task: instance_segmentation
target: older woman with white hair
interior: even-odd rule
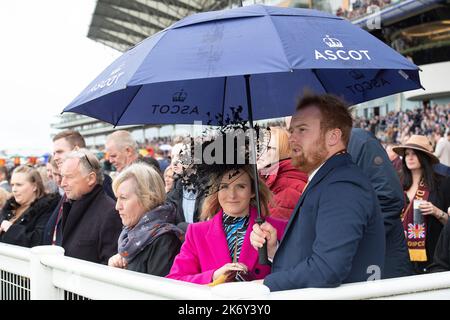
[[[174,225],[176,214],[174,205],[170,203],[165,203],[166,195],[163,180],[157,171],[149,166],[138,162],[128,167],[117,176],[113,183],[113,189],[117,199],[116,208],[119,212],[124,228],[119,236],[118,245],[118,253],[109,259],[108,265],[111,266],[159,276],[168,275],[174,259],[180,249],[184,233]]]

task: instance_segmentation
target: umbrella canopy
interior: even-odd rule
[[[233,112],[231,108],[244,105],[242,116],[246,120],[248,103],[246,95],[251,91],[250,101],[253,107],[253,119],[265,119],[291,115],[295,108],[295,104],[305,88],[316,93],[331,93],[343,97],[350,105],[396,93],[421,87],[417,66],[367,32],[339,17],[313,10],[254,5],[232,9],[195,14],[183,19],[164,30],[148,38],[126,52],[101,73],[86,89],[65,108],[62,112],[75,112],[99,119],[115,125],[180,123],[191,124],[198,120],[203,123],[218,124]],[[250,90],[246,90],[246,81],[242,75],[251,75]]]

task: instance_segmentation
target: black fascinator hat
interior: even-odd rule
[[[183,185],[187,190],[205,195],[206,196],[218,191],[215,183],[219,177],[223,176],[226,172],[230,172],[230,178],[234,175],[239,174],[239,169],[247,165],[254,164],[261,155],[265,152],[270,141],[270,129],[263,128],[258,125],[254,125],[254,130],[251,130],[247,121],[243,121],[239,115],[239,108],[237,108],[233,114],[233,118],[227,117],[226,122],[219,126],[213,127],[209,127],[203,131],[201,137],[190,137],[185,140],[185,147],[180,151],[179,158],[183,169],[179,176]],[[252,159],[252,148],[256,148],[256,159]]]

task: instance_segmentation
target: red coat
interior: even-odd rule
[[[272,192],[273,196],[272,203],[269,204],[270,216],[275,218],[288,220],[294,209],[300,197],[307,182],[308,178],[306,174],[293,167],[290,159],[280,160],[278,171],[279,172],[261,177]]]

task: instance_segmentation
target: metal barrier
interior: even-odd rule
[[[64,300],[110,299],[191,299],[200,300],[223,299],[250,299],[254,300],[343,299],[450,299],[450,272],[421,275],[399,278],[347,284],[337,288],[323,289],[313,288],[272,292],[265,286],[257,282],[245,282],[229,283],[211,287],[179,281],[110,267],[64,256],[64,249],[56,246],[42,246],[29,249],[0,243],[0,300],[34,300],[39,299]]]
[[[30,249],[5,244],[1,244],[0,249],[0,300],[30,300],[30,281],[29,277],[30,273],[30,266],[31,254]]]
[[[13,273],[4,271],[0,271],[0,300],[30,300],[30,283],[29,278],[24,277]]]

